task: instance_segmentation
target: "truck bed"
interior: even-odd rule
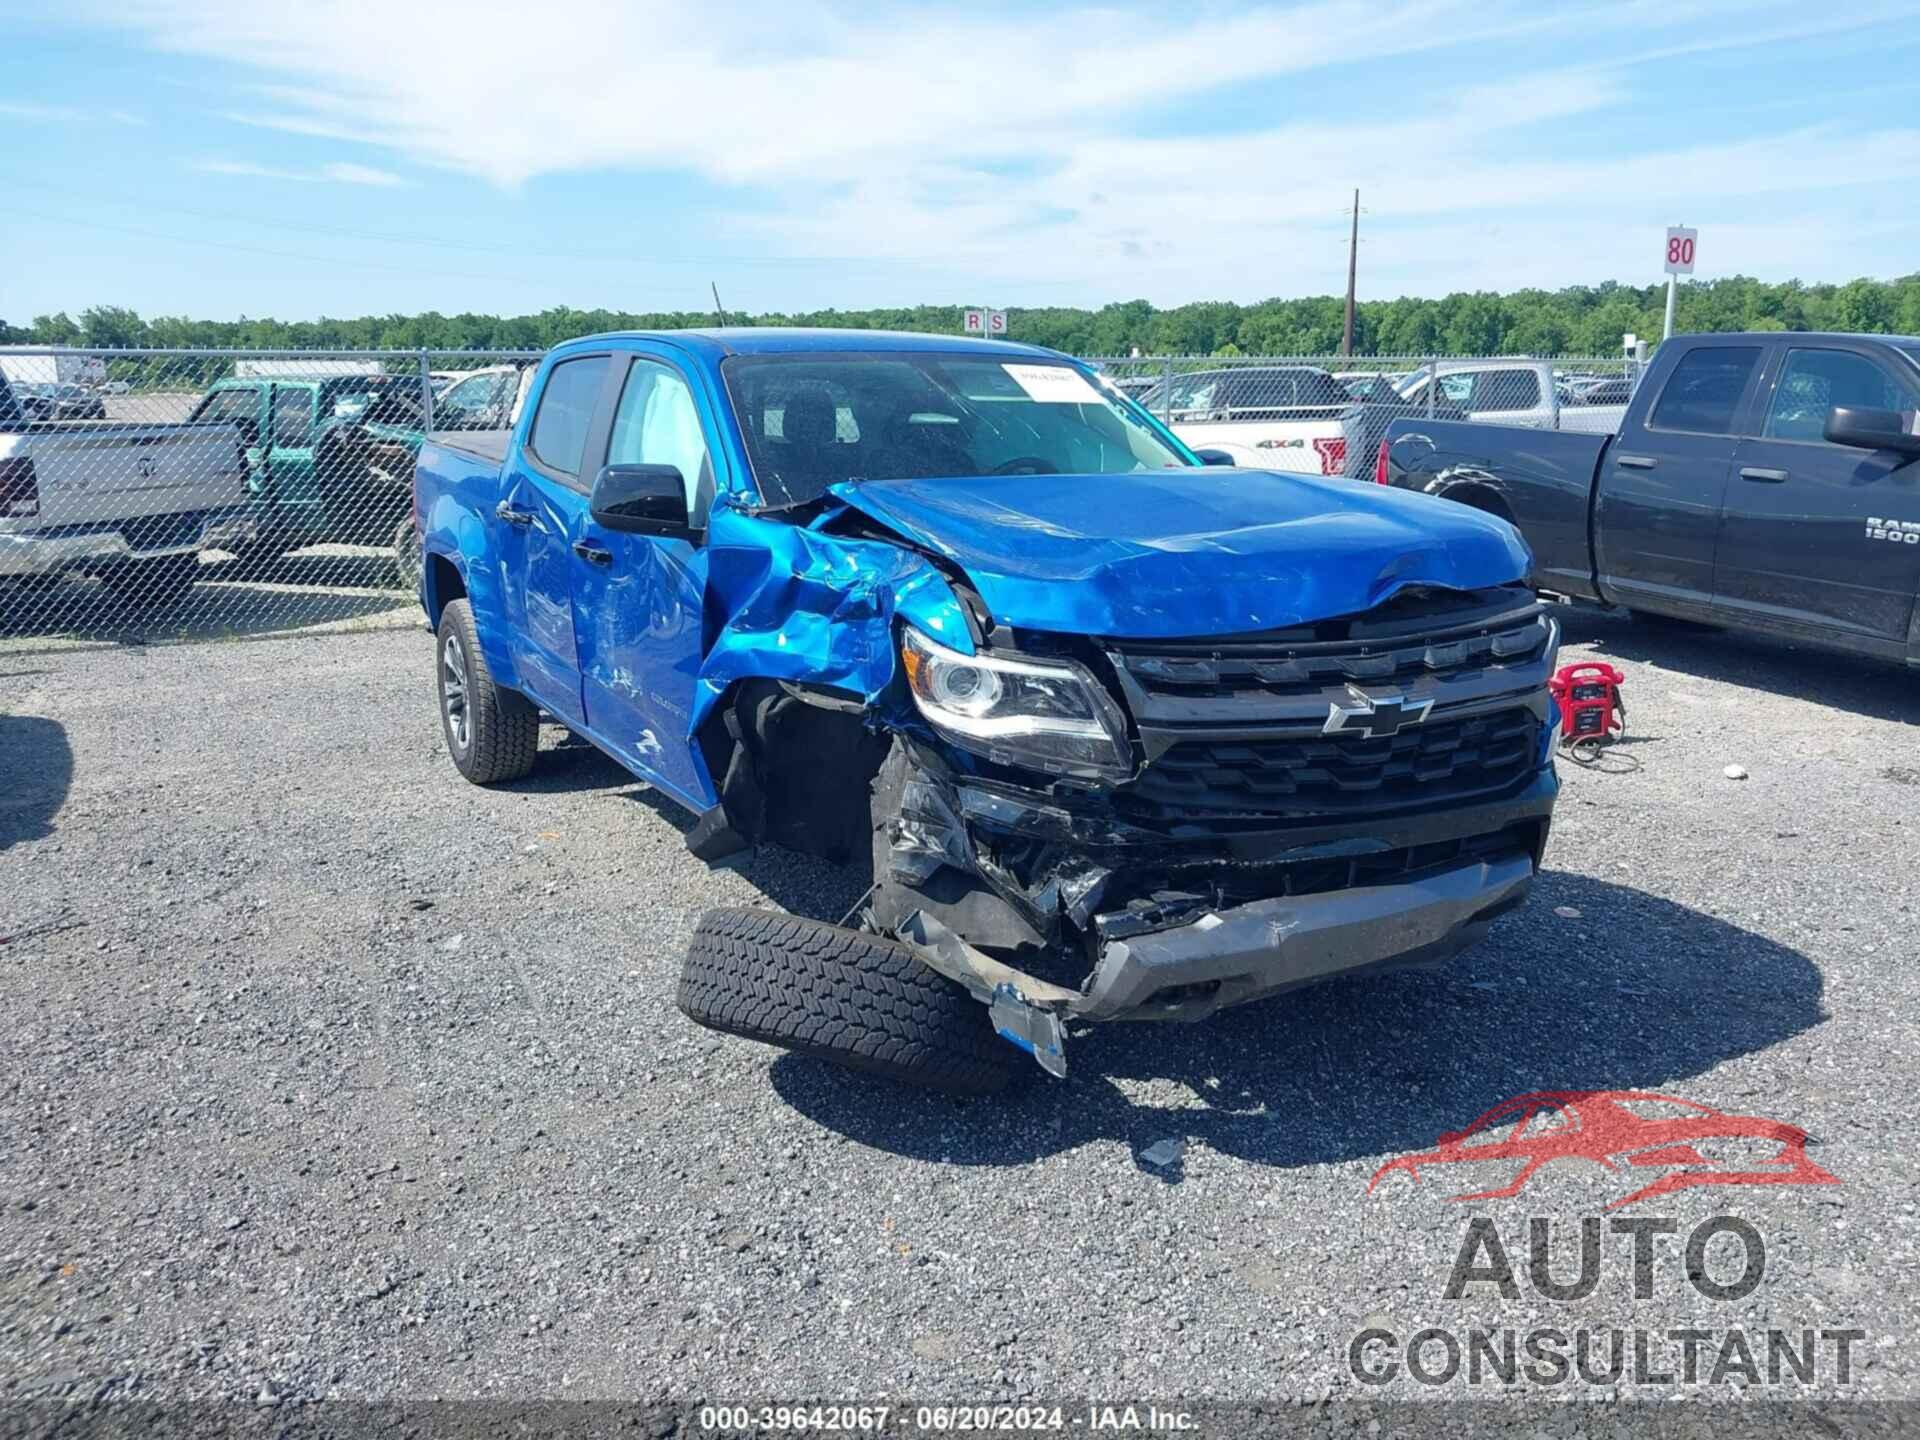
[[[1588,518],[1594,479],[1612,435],[1530,429],[1483,422],[1422,420],[1395,419],[1386,431],[1392,462],[1430,494],[1445,495],[1510,518],[1534,550],[1533,583],[1539,588],[1579,598],[1597,598],[1588,539]]]
[[[434,431],[428,437],[434,444],[481,460],[490,461],[496,468],[504,463],[512,433],[510,429],[486,430]]]

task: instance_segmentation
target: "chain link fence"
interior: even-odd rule
[[[211,638],[414,623],[420,562],[410,503],[413,464],[428,432],[500,429],[512,425],[541,352],[118,350],[0,348],[0,648],[36,638]],[[1102,358],[1091,362],[1196,448],[1223,451],[1242,466],[1364,478],[1388,423],[1406,415],[1612,431],[1637,378],[1622,360],[1497,357],[1205,357]]]
[[[11,348],[0,353],[0,643],[34,635],[148,639],[214,637],[412,622],[420,561],[411,512],[412,471],[420,445],[429,431],[506,427],[540,353],[376,352],[85,351]]]
[[[1618,358],[1446,357],[1252,357],[1104,357],[1090,361],[1194,448],[1224,451],[1239,465],[1325,475],[1361,477],[1371,474],[1388,423],[1402,417],[1468,420],[1609,434],[1616,429],[1639,376],[1635,363]]]

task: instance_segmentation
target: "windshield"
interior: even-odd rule
[[[1108,474],[1197,463],[1152,422],[1073,366],[1045,361],[1013,361],[948,353],[813,353],[789,356],[735,356],[722,366],[762,496],[772,506],[813,500],[838,482],[1035,474]]]

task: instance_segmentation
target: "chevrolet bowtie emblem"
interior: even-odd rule
[[[1369,738],[1384,738],[1397,734],[1403,727],[1424,722],[1434,702],[1432,696],[1414,701],[1401,694],[1371,695],[1350,684],[1347,690],[1352,699],[1350,704],[1331,703],[1323,734],[1363,734]]]

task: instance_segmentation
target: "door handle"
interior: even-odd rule
[[[501,521],[518,528],[530,526],[534,517],[532,512],[516,508],[503,498],[495,507],[494,514]]]
[[[1635,469],[1650,470],[1657,467],[1657,459],[1653,457],[1630,455],[1617,455],[1614,462],[1621,466]]]
[[[613,554],[609,549],[591,541],[581,540],[573,543],[572,549],[576,555],[590,563],[601,566],[612,566]]]
[[[1782,483],[1790,480],[1790,474],[1787,470],[1781,469],[1754,467],[1742,467],[1739,472],[1741,479],[1763,483]]]

